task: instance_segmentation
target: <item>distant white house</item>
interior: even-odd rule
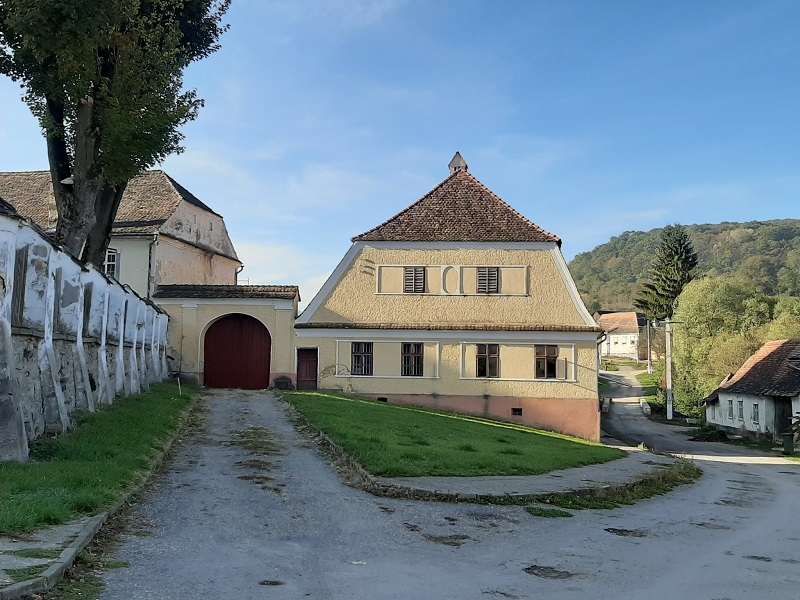
[[[705,400],[707,423],[725,431],[740,434],[749,434],[755,437],[779,440],[782,433],[790,431],[791,415],[800,412],[800,339],[768,342],[746,361],[744,365]]]
[[[596,321],[606,334],[606,338],[600,347],[601,355],[607,357],[620,357],[638,360],[639,332],[638,315],[634,312],[615,312],[595,315]]]

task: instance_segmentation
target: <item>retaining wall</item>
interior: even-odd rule
[[[147,389],[151,383],[163,380],[168,374],[166,355],[168,317],[165,312],[127,287],[107,277],[91,265],[85,265],[52,244],[36,226],[20,217],[0,200],[0,461],[27,460],[28,442],[46,433],[57,433],[69,430],[76,411],[95,411],[99,405],[113,403],[116,396],[135,394]]]

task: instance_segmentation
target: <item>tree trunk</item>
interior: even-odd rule
[[[127,185],[127,181],[115,186],[105,186],[97,196],[95,207],[95,213],[96,221],[89,233],[83,251],[82,260],[93,264],[98,267],[103,267],[113,225],[122,196]]]
[[[87,237],[95,223],[94,211],[97,198],[104,184],[103,174],[96,166],[96,159],[100,143],[99,131],[92,129],[93,111],[93,99],[89,97],[80,101],[77,112],[77,129],[75,154],[70,176],[69,161],[63,134],[64,112],[63,105],[48,100],[48,108],[62,132],[48,137],[48,147],[56,204],[59,213],[55,236],[55,242],[63,247],[75,257],[80,257]]]

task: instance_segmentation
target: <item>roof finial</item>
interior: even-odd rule
[[[458,150],[455,155],[449,164],[450,173],[453,174],[459,171],[468,171],[468,166]]]

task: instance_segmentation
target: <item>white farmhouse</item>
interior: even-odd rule
[[[729,432],[779,441],[781,434],[790,431],[791,416],[800,411],[800,339],[771,341],[765,344],[731,377],[724,382],[715,392],[705,399],[707,423]]]

